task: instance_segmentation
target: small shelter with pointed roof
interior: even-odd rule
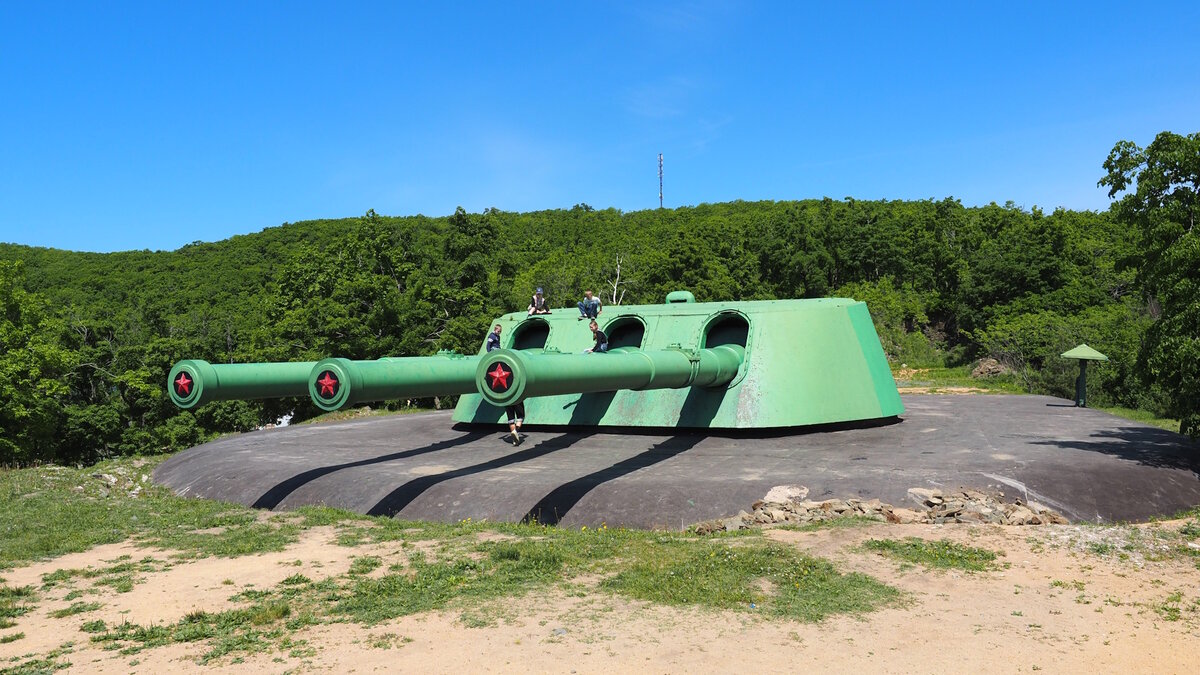
[[[1078,407],[1086,407],[1086,370],[1088,361],[1109,361],[1108,357],[1084,343],[1060,355],[1064,358],[1076,359],[1079,361],[1080,371],[1076,381],[1076,389],[1075,402]]]

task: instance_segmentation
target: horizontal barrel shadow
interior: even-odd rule
[[[654,445],[645,451],[607,467],[565,483],[549,493],[535,504],[523,518],[523,522],[547,525],[555,525],[592,490],[599,485],[672,458],[696,446],[706,437],[701,434],[685,436],[676,436]]]
[[[471,443],[491,434],[486,431],[478,430],[466,433],[456,438],[439,441],[423,447],[341,464],[320,467],[303,472],[285,480],[270,489],[260,497],[252,506],[256,508],[274,509],[289,495],[304,485],[321,477],[338,471],[412,457]]]
[[[594,434],[590,433],[576,434],[562,435],[544,440],[527,449],[474,465],[460,468],[438,474],[422,476],[414,479],[397,488],[383,498],[367,511],[367,515],[393,517],[410,504],[422,494],[434,486],[452,479],[476,474],[535,459],[569,447]]]

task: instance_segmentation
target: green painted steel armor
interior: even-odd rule
[[[310,370],[307,391],[315,405],[324,410],[330,411],[360,403],[374,401],[464,394],[476,391],[476,366],[480,359],[476,356],[468,357],[451,352],[428,357],[386,358],[373,361],[355,361],[339,358],[326,359],[316,363]]]
[[[597,323],[610,339],[608,353],[583,353],[594,344],[592,333],[575,309],[556,309],[547,315],[507,314],[487,325],[504,325],[501,350],[469,356],[453,354],[363,361],[328,359],[316,363],[212,365],[202,361],[183,361],[171,371],[171,398],[186,409],[210,400],[308,395],[319,408],[330,410],[370,401],[461,394],[454,421],[492,424],[504,421],[506,406],[524,402],[527,423],[541,425],[721,428],[780,428],[892,418],[905,411],[865,303],[838,298],[698,304],[688,291],[675,291],[660,305],[605,306]]]
[[[315,362],[254,363],[248,364],[212,364],[203,360],[185,360],[176,364],[170,372],[168,380],[168,392],[173,403],[183,409],[190,409],[210,401],[293,397],[307,395],[309,374]]]
[[[453,418],[458,422],[495,423],[505,420],[504,406],[524,397],[527,424],[630,427],[775,428],[851,422],[894,417],[905,411],[865,303],[847,299],[826,299],[698,303],[685,291],[672,293],[662,305],[605,306],[597,322],[610,339],[610,353],[580,353],[593,345],[592,333],[575,309],[556,309],[549,315],[506,314],[493,322],[503,325],[502,350],[486,355],[478,364],[478,393],[461,396]],[[704,364],[706,353],[720,356],[720,376],[712,379],[684,377],[682,363]],[[508,390],[518,394],[493,391],[488,374],[499,360],[514,372]],[[737,362],[735,375],[726,381],[726,371]]]

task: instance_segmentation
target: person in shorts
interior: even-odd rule
[[[515,447],[520,445],[524,438],[520,434],[520,430],[525,414],[525,409],[523,401],[514,405],[506,406],[505,410],[512,440],[512,445]]]

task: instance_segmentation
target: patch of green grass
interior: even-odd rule
[[[906,370],[903,377],[899,377],[899,367],[893,369],[893,375],[899,387],[928,387],[933,394],[940,388],[958,387],[968,387],[983,390],[983,393],[994,393],[1015,394],[1028,393],[1027,389],[1016,374],[1001,375],[984,378],[972,378],[970,374],[972,369],[970,365],[950,368],[926,368],[916,369],[910,374]]]
[[[3,584],[0,588],[0,629],[16,625],[14,619],[31,611],[36,605],[37,595],[32,586],[11,587]]]
[[[323,506],[303,506],[290,513],[303,517],[303,523],[305,527],[327,526],[358,522],[370,522],[373,518],[351,511]]]
[[[697,537],[693,534],[602,528],[572,529],[492,522],[418,523],[364,516],[334,509],[308,507],[263,521],[260,511],[198,499],[181,499],[148,482],[136,495],[91,477],[93,473],[129,476],[151,471],[154,464],[128,458],[80,470],[51,467],[0,472],[0,566],[27,562],[124,539],[175,550],[184,556],[235,556],[283,549],[309,527],[336,527],[342,544],[398,542],[406,555],[388,568],[378,555],[357,556],[348,572],[315,582],[298,571],[270,588],[231,587],[238,608],[218,613],[194,612],[173,624],[144,626],[87,621],[81,627],[100,648],[130,655],[164,644],[200,643],[200,661],[233,661],[266,649],[306,655],[311,648],[289,634],[309,625],[350,620],[368,625],[413,613],[450,608],[462,612],[463,623],[495,621],[511,599],[561,584],[582,576],[607,578],[602,591],[640,598],[657,593],[662,602],[738,609],[813,620],[835,612],[865,612],[899,596],[898,592],[862,575],[839,575],[832,565],[766,540],[758,530]],[[43,587],[90,593],[103,586],[126,591],[148,574],[168,568],[173,561],[125,556],[97,568],[55,570],[42,577]],[[0,593],[0,606],[11,614],[24,613],[36,598],[32,586]],[[818,527],[859,526],[871,521],[844,519]],[[75,602],[69,614],[88,612],[94,603]],[[11,525],[9,506],[20,524]],[[386,572],[374,580],[365,575]]]
[[[349,569],[349,574],[354,575],[364,575],[369,573],[378,568],[382,565],[382,559],[376,556],[356,556],[353,560]]]
[[[189,531],[180,531],[163,533],[149,539],[157,546],[180,550],[191,556],[200,557],[208,556],[233,557],[260,553],[281,551],[297,540],[301,528],[294,524],[282,524],[277,526],[269,523],[250,523],[231,527],[221,532],[213,534]]]
[[[84,630],[94,633],[91,640],[106,649],[117,650],[124,655],[131,655],[147,649],[168,644],[209,641],[210,650],[200,657],[200,663],[206,664],[233,652],[256,653],[267,651],[286,637],[282,621],[291,614],[291,607],[286,601],[270,600],[252,607],[217,613],[198,611],[190,613],[174,624],[166,625],[143,626],[127,623],[107,628],[103,623],[85,624]]]
[[[1163,601],[1151,606],[1155,611],[1162,618],[1167,621],[1177,621],[1181,619],[1182,615],[1182,610],[1181,606],[1182,598],[1182,592],[1178,591],[1167,596]]]
[[[3,675],[16,674],[26,675],[50,673],[71,667],[71,662],[58,659],[73,652],[73,642],[67,642],[41,656],[27,655],[23,657],[14,657],[9,661],[16,664],[0,670]]]
[[[11,643],[24,638],[26,634],[23,632],[16,633],[4,636],[0,636],[0,644],[6,644]]]
[[[1200,534],[1200,521],[1192,520],[1183,525],[1180,530],[1180,534],[1189,540],[1196,539]]]
[[[169,565],[152,557],[147,556],[138,561],[132,561],[129,556],[123,556],[113,564],[102,568],[72,569],[60,569],[42,575],[43,588],[47,589],[66,584],[71,584],[76,578],[91,579],[94,587],[110,587],[119,593],[130,592],[136,584],[141,582],[143,578],[140,574],[157,572],[167,569]],[[65,599],[71,600],[80,597],[83,593],[73,590]]]
[[[863,544],[865,549],[883,554],[898,560],[922,565],[928,568],[951,568],[969,571],[987,571],[995,568],[996,553],[985,549],[965,546],[947,540],[927,541],[913,537],[902,540],[869,540]]]
[[[97,602],[87,603],[79,602],[75,602],[68,607],[51,612],[50,616],[54,618],[63,618],[100,609],[103,605]]]
[[[358,622],[373,624],[403,616],[446,607],[451,601],[462,598],[485,599],[499,596],[521,595],[531,582],[547,582],[556,579],[562,565],[561,557],[534,542],[523,542],[523,550],[512,557],[511,549],[504,548],[498,556],[479,561],[467,558],[429,562],[414,558],[411,574],[397,573],[388,574],[376,579],[362,579],[349,588],[346,597],[333,607],[334,613],[343,614]]]
[[[112,486],[93,475],[138,476],[150,473],[163,457],[148,459],[126,457],[82,468],[48,466],[0,471],[0,547],[0,569],[89,549],[98,545],[118,542],[135,537],[154,543],[173,533],[231,525],[254,520],[254,512],[244,507],[208,500],[179,498],[168,489],[150,482],[130,481],[128,485],[140,488],[137,494]]]
[[[1081,591],[1085,590],[1085,583],[1081,581],[1075,580],[1069,582],[1061,580],[1054,580],[1049,584],[1053,588],[1074,589],[1072,590]]]
[[[391,633],[385,633],[378,635],[367,635],[366,644],[373,649],[391,649],[412,642],[413,639],[405,636],[401,636]]]
[[[1099,407],[1094,409],[1102,411],[1119,417],[1146,424],[1170,431],[1178,433],[1180,429],[1180,421],[1176,419],[1165,418],[1159,417],[1148,411],[1121,407]]]
[[[290,605],[286,602],[282,601],[272,601],[263,605],[253,608],[249,615],[249,620],[252,625],[259,626],[276,622],[288,617],[291,613]]]
[[[777,545],[757,547],[730,546],[714,543],[705,546],[679,545],[663,547],[662,554],[652,559],[644,559],[603,582],[602,586],[636,598],[657,602],[765,612],[805,621],[818,621],[834,613],[863,613],[897,600],[899,592],[862,574],[840,574],[827,562],[807,557],[791,548]]]

